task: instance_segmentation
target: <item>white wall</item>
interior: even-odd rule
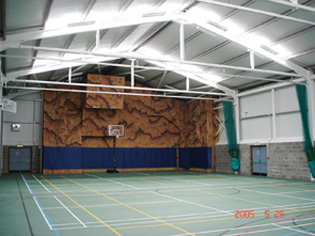
[[[240,143],[253,143],[257,142],[261,143],[274,142],[289,142],[296,141],[298,142],[303,141],[303,134],[298,102],[294,85],[289,85],[289,86],[267,90],[259,93],[239,97],[240,135]],[[227,143],[226,134],[220,136],[220,143]],[[220,111],[220,116],[221,120],[224,120],[224,116],[222,111]]]
[[[3,112],[3,145],[15,145],[19,144],[28,145],[42,145],[42,116],[43,112],[42,103],[42,97],[41,93],[35,93],[27,95],[21,96],[11,99],[17,103],[17,113]],[[21,125],[21,129],[19,132],[15,131],[12,131],[12,123],[17,123]]]

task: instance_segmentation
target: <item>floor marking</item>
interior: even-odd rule
[[[176,201],[161,201],[157,202],[148,202],[134,203],[130,203],[127,205],[139,205],[156,204],[171,203],[178,202]],[[97,208],[102,207],[107,207],[116,206],[120,206],[120,204],[116,203],[118,204],[110,204],[94,205],[84,205],[83,207],[88,208],[99,207]],[[50,210],[59,209],[63,207],[45,207],[47,208],[43,208],[46,209]],[[72,207],[68,207],[71,208],[81,208],[78,206],[70,206]]]
[[[66,206],[61,202],[63,201],[60,201],[55,195],[54,197],[67,211],[80,223],[83,227],[87,227],[73,212]]]
[[[128,187],[135,189],[139,189],[139,188],[126,184],[121,183],[107,178],[103,178],[98,176],[89,174],[85,174],[85,175],[93,177],[99,179],[114,183],[120,185]]]
[[[306,232],[301,230],[295,229],[293,228],[298,226],[294,226],[288,227],[279,225],[275,223],[271,224],[278,227],[279,227],[279,228],[288,230],[293,231],[296,233],[300,233],[310,235],[315,235],[315,234]],[[304,224],[303,226],[305,226]]]
[[[222,210],[208,206],[203,205],[191,202],[177,198],[166,195],[159,193],[155,192],[151,192],[154,194],[165,197],[176,200],[180,202],[182,202],[197,206],[209,209],[214,210],[218,212],[225,213],[229,215],[235,215],[235,213],[231,213],[227,211]]]
[[[99,192],[95,190],[81,184],[73,180],[63,176],[62,177],[70,181],[71,182],[76,184],[91,191],[99,194],[99,195],[103,196],[108,199],[120,204],[135,211],[155,220],[160,222],[164,224],[188,234],[189,235],[196,235],[189,233],[189,232],[174,225],[164,221],[149,214],[135,208],[121,202],[113,198]]]
[[[35,175],[32,174],[33,178],[44,188],[46,188],[44,189],[50,193],[52,192],[39,180],[38,179]]]
[[[179,188],[185,190],[194,191],[208,194],[214,196],[219,196],[221,197],[233,199],[242,201],[254,203],[262,205],[270,206],[275,207],[277,207],[277,205],[265,203],[249,200],[236,197],[233,197],[222,194],[216,193],[212,193],[207,191],[195,189],[191,189],[180,186],[172,185],[167,184],[158,182],[159,181],[143,180],[145,181],[154,183],[162,185],[166,185],[172,187]],[[288,208],[286,209],[290,209],[292,208]]]
[[[82,209],[90,215],[101,223],[108,228],[117,235],[121,236],[123,236],[114,229],[107,224],[92,213],[82,206],[72,198],[61,190],[51,182],[42,176],[40,177],[42,178],[49,184],[64,195],[65,196],[77,205],[81,207],[81,209]]]
[[[60,236],[59,232],[57,230],[50,219],[47,214],[43,208],[41,204],[38,200],[35,194],[32,190],[27,181],[23,175],[21,175],[23,180],[27,187],[29,191],[33,196],[33,199],[38,208],[42,215],[50,230],[54,230],[55,234],[58,236]]]
[[[285,195],[282,193],[271,193],[259,191],[253,190],[244,189],[240,188],[237,188],[237,189],[250,192],[254,192],[256,193],[268,195],[279,196],[286,198],[291,198],[295,199],[304,200],[315,202],[315,200],[314,199],[310,199],[299,197],[292,196],[286,195]]]

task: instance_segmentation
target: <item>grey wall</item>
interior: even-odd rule
[[[21,96],[11,99],[17,103],[17,113],[4,112],[3,117],[3,145],[15,145],[19,144],[30,145],[41,145],[42,141],[42,116],[43,112],[42,103],[42,93],[34,93],[27,95]],[[21,129],[19,132],[13,131],[11,127],[13,123],[17,123],[21,125]]]
[[[31,167],[33,173],[41,173],[41,161],[42,139],[42,123],[43,107],[42,92],[35,92],[37,93],[32,93],[21,96],[17,96],[11,99],[17,103],[17,113],[3,112],[3,116],[2,125],[3,125],[2,134],[3,151],[0,152],[3,156],[2,160],[0,159],[2,167],[2,173],[8,173],[8,153],[9,147],[15,147],[19,144],[21,144],[25,147],[32,147],[32,169]],[[12,130],[12,125],[13,123],[21,124],[21,130],[17,132]]]

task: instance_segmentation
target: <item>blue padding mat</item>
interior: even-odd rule
[[[179,167],[184,168],[189,168],[190,166],[190,148],[179,148]]]
[[[91,148],[69,147],[44,147],[43,158],[43,169],[108,169],[113,168],[113,148]],[[176,148],[116,148],[116,168],[153,168],[176,167]],[[193,167],[197,168],[208,169],[212,168],[212,147],[204,147],[200,148],[179,148],[179,167],[185,168],[189,168]]]
[[[43,169],[81,169],[81,150],[83,150],[79,147],[44,147],[43,150]]]
[[[200,148],[190,148],[190,167],[200,168],[207,169],[211,169],[212,167],[212,148],[210,147],[202,147]]]
[[[43,160],[44,158],[44,169],[106,169],[113,168],[113,148],[87,148],[65,147],[44,147]],[[153,168],[176,167],[176,148],[116,148],[116,168]]]
[[[172,167],[176,167],[176,148],[116,148],[116,167],[119,168],[155,168]]]
[[[113,168],[113,149],[111,148],[82,148],[82,160],[81,169],[106,169]]]

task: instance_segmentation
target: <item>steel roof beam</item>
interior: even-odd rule
[[[208,3],[225,7],[228,7],[237,9],[254,13],[275,17],[283,19],[297,22],[305,24],[315,25],[315,22],[301,19],[293,17],[283,15],[265,11],[251,8],[246,7],[238,5],[227,3],[220,2],[212,0],[198,0],[196,1],[204,2]]]
[[[88,32],[107,29],[122,27],[137,25],[151,23],[165,22],[180,18],[181,16],[178,14],[170,14],[172,15],[157,16],[138,18],[132,19],[118,20],[107,23],[101,24],[97,24],[82,26],[69,27],[64,29],[50,30],[42,30],[34,32],[28,32],[9,35],[6,38],[0,45],[0,52],[12,46],[20,44],[24,42],[38,39],[42,39],[54,37],[67,35]]]
[[[313,7],[306,6],[301,4],[290,2],[282,0],[267,0],[269,1],[284,5],[289,6],[293,8],[301,9],[307,11],[315,12],[315,8]]]
[[[185,77],[188,77],[194,80],[204,84],[209,85],[224,92],[229,96],[235,97],[236,93],[236,91],[229,88],[225,86],[220,85],[217,83],[206,79],[193,73],[186,72],[182,71],[177,71],[179,70],[175,67],[161,62],[153,61],[147,61],[150,63],[158,66],[164,68],[169,71],[176,71],[176,73],[181,75]]]
[[[82,55],[86,55],[102,57],[112,57],[119,58],[136,59],[150,61],[155,61],[175,63],[180,65],[181,64],[193,65],[209,67],[222,68],[230,69],[235,70],[247,71],[254,72],[270,74],[278,74],[286,76],[291,76],[296,77],[300,75],[294,73],[290,73],[278,71],[270,70],[252,69],[247,67],[233,66],[229,65],[225,65],[210,63],[206,63],[191,61],[184,61],[178,60],[153,57],[149,55],[145,55],[137,53],[118,53],[110,52],[106,53],[96,52],[92,52],[76,50],[63,49],[59,48],[44,47],[26,46],[22,45],[18,47],[12,47],[15,48],[19,48],[35,50],[47,51],[58,52],[62,52]]]
[[[32,80],[14,80],[15,83],[36,84],[50,85],[61,86],[82,87],[101,88],[117,89],[134,90],[145,91],[166,92],[174,92],[179,93],[196,94],[214,95],[219,96],[224,96],[227,94],[214,92],[192,91],[189,91],[177,89],[176,90],[170,89],[145,88],[147,87],[126,86],[109,85],[99,84],[82,83],[66,82],[46,81]],[[8,87],[10,86],[5,86]]]
[[[281,65],[294,71],[306,79],[309,77],[309,73],[311,72],[298,65],[290,61],[282,59],[271,53],[259,47],[253,45],[239,38],[224,31],[205,22],[187,15],[184,15],[184,16],[188,22],[189,21],[199,27],[214,33],[223,37],[246,48],[251,50],[258,54],[271,60]]]

